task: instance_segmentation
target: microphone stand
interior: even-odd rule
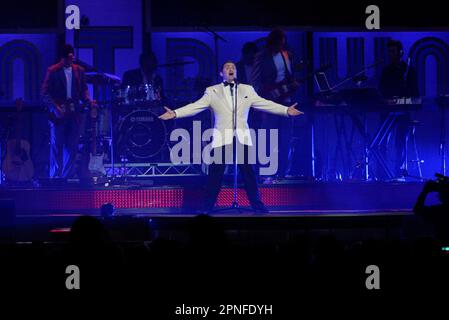
[[[406,72],[405,70],[403,81],[404,91],[404,95],[403,100],[404,98],[404,104],[406,104],[406,100],[408,92],[407,91],[407,84],[409,71],[410,65],[410,58],[408,58],[407,61]]]
[[[219,72],[218,55],[218,41],[220,40],[224,42],[228,41],[225,39],[213,30],[206,26],[199,26],[201,27],[196,27],[196,29],[203,29],[203,31],[212,35],[214,39],[214,57],[216,80],[218,82],[220,82],[219,76],[220,70]],[[211,113],[211,118],[210,123],[212,127],[213,125],[213,118]]]
[[[214,50],[215,66],[217,78],[216,79],[217,82],[220,82],[219,75],[218,53],[218,41],[220,40],[224,42],[227,42],[227,40],[218,34],[218,33],[206,26],[202,26],[197,28],[202,29],[206,32],[212,35],[214,39]]]
[[[233,106],[233,141],[235,135],[235,143],[233,143],[233,156],[234,166],[233,189],[233,202],[231,207],[218,209],[217,211],[237,210],[240,213],[244,211],[253,211],[248,208],[243,208],[239,206],[237,198],[238,180],[238,166],[237,162],[238,158],[238,149],[237,145],[238,141],[237,132],[237,112],[238,84],[236,80],[235,83],[230,83],[231,97],[232,102]],[[235,85],[235,97],[234,95],[233,88]]]
[[[348,81],[356,79],[368,70],[376,66],[382,62],[384,60],[379,60],[373,64],[364,68],[360,71],[355,74],[344,79],[339,83],[329,89],[329,91],[332,91],[339,87]]]

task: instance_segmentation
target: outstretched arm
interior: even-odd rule
[[[250,92],[251,97],[252,107],[259,110],[271,113],[282,116],[298,116],[305,113],[296,109],[297,103],[295,103],[289,107],[279,104],[261,97],[255,92],[253,88],[251,88],[251,94]]]
[[[168,120],[176,118],[182,118],[186,117],[193,116],[204,110],[208,108],[210,104],[210,95],[207,89],[202,98],[192,103],[177,109],[174,111],[166,107],[165,106],[166,112],[159,117],[160,119],[164,120]]]

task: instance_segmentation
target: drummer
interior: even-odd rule
[[[136,69],[132,69],[125,72],[122,78],[122,86],[138,87],[144,85],[151,85],[155,93],[156,100],[161,100],[163,97],[163,84],[162,80],[160,76],[156,74],[157,64],[157,60],[155,55],[152,51],[141,53],[139,59],[139,63],[140,67]]]

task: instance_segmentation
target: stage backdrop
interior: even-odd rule
[[[382,69],[388,61],[386,45],[389,39],[395,39],[401,41],[404,47],[404,60],[410,59],[410,64],[416,68],[420,93],[423,97],[423,108],[418,111],[412,112],[412,119],[419,121],[416,130],[417,151],[420,159],[425,160],[422,164],[423,173],[424,177],[432,177],[435,172],[441,172],[440,141],[447,141],[447,134],[442,126],[442,113],[437,106],[437,99],[439,95],[449,94],[449,32],[314,32],[313,37],[314,64],[316,69],[325,64],[330,66],[327,73],[331,87],[338,85],[345,78],[352,76],[366,68],[371,67],[366,71],[367,81],[359,84],[363,87],[377,87]],[[363,145],[364,141],[361,134],[352,126],[352,122],[347,118],[336,117],[332,115],[319,115],[315,120],[316,125],[315,130],[317,134],[316,140],[319,175],[328,178],[356,176],[360,174],[360,165],[363,161]],[[409,140],[410,175],[418,175],[415,152],[412,141]],[[369,132],[372,137],[378,128],[380,120],[378,115],[368,115]],[[351,80],[338,88],[354,88],[358,85]],[[338,135],[333,135],[337,130],[338,126],[342,131],[341,137],[346,134],[345,138],[337,139]],[[350,146],[351,152],[346,152],[345,143]]]
[[[430,178],[440,167],[439,142],[447,139],[447,135],[441,136],[441,115],[434,98],[449,91],[449,32],[323,32],[312,32],[311,37],[302,29],[287,31],[289,47],[299,59],[310,60],[314,69],[329,63],[328,75],[331,85],[335,85],[344,78],[378,62],[376,66],[366,71],[368,79],[362,86],[377,86],[378,78],[386,57],[386,42],[391,38],[402,40],[405,51],[404,58],[410,58],[417,71],[420,90],[425,99],[423,109],[413,113],[413,118],[419,121],[416,133],[419,154],[423,161],[423,175]],[[66,31],[65,35],[68,42],[77,44],[79,58],[95,67],[98,71],[112,73],[121,77],[125,71],[138,66],[138,57],[143,48],[142,21],[142,2],[138,0],[123,1],[113,0],[100,4],[84,0],[65,2],[78,5],[84,22],[79,32]],[[217,82],[214,36],[203,29],[169,29],[153,29],[151,44],[160,64],[179,62],[194,62],[190,64],[173,67],[160,67],[158,71],[164,80],[167,95],[172,106],[176,107],[198,98],[206,86]],[[27,107],[41,107],[39,89],[47,67],[57,61],[57,35],[53,33],[9,34],[0,34],[0,107],[12,107],[15,97],[24,97]],[[317,176],[325,178],[350,178],[356,176],[362,160],[363,141],[348,119],[337,119],[332,115],[315,116]],[[240,60],[242,45],[248,41],[255,41],[261,47],[269,30],[217,29],[211,28],[227,41],[217,40],[218,65],[229,59]],[[292,161],[292,174],[311,175],[311,124],[309,114],[295,121]],[[38,157],[37,162],[44,163],[47,158],[47,126],[44,114],[39,114],[38,118],[27,117],[23,135],[31,139],[34,157]],[[341,155],[343,149],[335,134],[339,121],[343,121],[348,137],[343,143],[352,145],[352,154]],[[308,88],[306,83],[299,91],[297,98],[301,108],[308,109]],[[110,88],[90,88],[97,99],[104,100],[111,98]],[[8,128],[8,117],[3,111],[0,124],[3,137]],[[369,118],[370,132],[374,133],[379,123],[375,115]],[[304,72],[298,72],[298,78],[304,77]],[[311,53],[311,57],[307,58],[306,53]],[[349,81],[346,86],[355,84]],[[313,80],[307,84],[313,86]]]

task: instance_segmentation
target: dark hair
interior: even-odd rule
[[[222,71],[224,67],[227,63],[231,63],[235,65],[233,66],[236,66],[236,63],[234,61],[230,60],[226,60],[222,65],[220,71]]]
[[[285,31],[280,28],[274,28],[269,34],[267,38],[267,41],[266,46],[271,49],[283,39],[287,38],[286,37]]]
[[[245,54],[252,52],[256,52],[258,51],[258,47],[257,47],[256,43],[252,42],[247,42],[243,45],[242,49],[242,53]]]
[[[61,51],[61,58],[67,58],[70,53],[74,54],[74,48],[73,46],[69,44],[65,44],[62,48]]]
[[[397,40],[389,40],[387,44],[387,45],[388,48],[392,47],[396,47],[399,53],[403,52],[403,46],[401,42]]]
[[[139,63],[141,67],[146,59],[147,60],[151,61],[151,64],[155,66],[157,65],[157,59],[155,55],[152,51],[148,51],[150,52],[144,52],[140,54],[139,59]]]

